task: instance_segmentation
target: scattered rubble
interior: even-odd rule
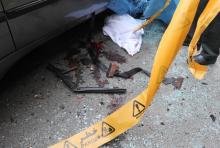
[[[123,56],[121,56],[121,55],[117,53],[117,51],[112,52],[114,51],[103,51],[103,55],[110,61],[120,63],[118,64],[123,64],[127,62],[127,59]]]
[[[62,110],[66,109],[65,108],[65,105],[63,104],[62,104],[58,107]]]
[[[105,87],[105,85],[109,84],[108,80],[107,79],[103,80],[101,78],[101,73],[100,68],[99,70],[96,66],[94,72],[93,70],[93,75],[95,80],[99,87]]]
[[[92,87],[79,87],[75,89],[74,92],[77,93],[92,93],[107,94],[121,94],[126,93],[127,90],[126,89],[116,88],[108,88]]]
[[[113,95],[112,98],[112,99],[110,103],[110,104],[106,107],[110,109],[110,113],[109,114],[113,113],[115,111],[123,105],[123,101],[124,101],[123,97],[117,97]]]
[[[184,80],[184,78],[182,77],[180,77],[176,79],[173,83],[174,89],[180,90],[182,86],[182,84]]]
[[[107,77],[109,78],[113,78],[115,74],[119,71],[119,66],[115,63],[110,63],[108,70],[106,74]]]

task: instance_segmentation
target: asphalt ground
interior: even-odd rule
[[[88,25],[85,23],[72,30],[54,39],[43,45],[17,63],[0,83],[1,87],[0,96],[0,148],[42,148],[56,143],[77,133],[105,117],[114,111],[144,90],[148,83],[149,79],[145,74],[139,73],[131,78],[126,80],[119,78],[107,78],[104,72],[98,70],[91,65],[86,49],[78,45],[80,39],[84,39],[88,34]],[[188,70],[186,61],[187,55],[187,48],[183,47],[180,51],[168,72],[167,77],[183,77],[184,81],[180,90],[175,89],[172,85],[162,85],[153,102],[147,111],[142,121],[136,126],[112,141],[102,147],[127,148],[164,147],[170,148],[174,147],[213,148],[220,148],[220,60],[214,65],[210,67],[205,79],[200,81],[194,79]],[[150,71],[152,67],[154,57],[159,43],[165,28],[160,22],[156,21],[146,28],[143,38],[143,44],[140,52],[132,57],[102,34],[101,28],[103,21],[98,21],[94,41],[103,41],[104,51],[101,55],[100,60],[107,65],[114,61],[118,63],[121,71],[126,71],[138,66]],[[69,91],[62,81],[58,78],[46,68],[49,63],[51,63],[62,69],[68,69],[70,65],[78,69],[68,74],[73,77],[73,82],[77,82],[78,86],[93,86],[118,87],[127,89],[127,93],[122,95],[86,94],[76,94]],[[66,55],[72,55],[73,62],[65,59]],[[85,57],[87,64],[83,63],[78,57]]]

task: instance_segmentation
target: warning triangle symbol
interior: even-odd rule
[[[109,123],[103,122],[102,125],[102,136],[105,137],[113,133],[114,131],[115,133],[115,128],[108,124]]]
[[[145,109],[145,106],[139,102],[135,100],[133,103],[133,117],[136,117],[143,113]]]
[[[67,141],[65,141],[64,146],[64,148],[78,148],[78,147],[71,143]]]

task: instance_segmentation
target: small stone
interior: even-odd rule
[[[34,97],[34,99],[39,99],[40,100],[44,99],[42,95],[40,94],[35,94]]]
[[[10,122],[12,123],[16,123],[16,120],[12,117],[10,117]]]
[[[163,122],[159,123],[162,125],[165,125],[165,123]]]
[[[203,82],[202,81],[202,85],[209,85],[207,83]]]
[[[107,77],[109,78],[113,78],[115,74],[119,69],[119,68],[118,64],[115,63],[111,63],[109,66],[108,70],[106,74]]]
[[[91,60],[87,58],[83,58],[80,60],[81,62],[84,66],[88,66],[91,62]]]
[[[62,104],[58,107],[63,110],[65,109],[65,106]]]
[[[214,123],[216,121],[216,117],[212,114],[211,113],[210,117]]]
[[[145,125],[142,123],[137,127],[143,127]]]
[[[95,71],[95,66],[93,65],[90,66],[90,71]]]
[[[41,80],[44,81],[47,79],[43,76],[41,76]]]

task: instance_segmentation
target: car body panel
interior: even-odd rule
[[[5,21],[1,21],[0,24],[0,59],[1,59],[9,54],[15,50],[15,49],[11,35],[9,29],[7,25],[6,18]],[[4,18],[3,10],[2,6],[0,4],[0,13]]]
[[[71,17],[67,14],[69,14],[80,11],[81,10],[85,10],[95,4],[101,3],[105,3],[105,1],[101,0],[82,0],[78,1],[70,0],[57,0],[52,3],[50,3],[47,5],[43,7],[32,11],[28,13],[9,20],[9,24],[16,44],[17,48],[20,49],[26,45],[39,39],[43,36],[52,32],[60,28],[66,28],[66,26],[71,25],[72,25],[77,22],[79,18],[74,17],[74,16]],[[6,1],[10,1],[12,0],[8,0]],[[19,3],[16,4],[20,5]],[[84,14],[87,15],[89,14]]]
[[[4,2],[5,13],[7,16],[12,38],[8,34],[3,36],[0,36],[0,46],[1,49],[0,56],[2,56],[2,52],[3,50],[7,51],[7,56],[4,56],[4,58],[0,59],[0,80],[11,66],[17,61],[24,56],[30,52],[35,48],[56,36],[57,36],[85,20],[90,18],[92,13],[98,14],[106,9],[105,6],[109,0],[82,0],[78,1],[74,0],[22,0],[0,0]],[[38,5],[41,7],[31,7],[31,9],[26,9],[29,4],[22,6],[22,5],[32,1],[35,5],[35,1],[38,3],[42,1],[48,1],[52,2],[45,5]],[[2,49],[1,45],[5,44],[10,41],[10,47],[7,49]],[[14,44],[16,47],[16,51],[13,45],[12,39],[13,38]],[[3,39],[8,36],[8,39],[5,40]],[[18,11],[18,15],[13,15],[17,13]],[[7,27],[5,30],[9,30]]]
[[[11,9],[21,5],[25,5],[24,4],[32,2],[34,0],[2,0],[2,1],[4,5],[5,9]]]

